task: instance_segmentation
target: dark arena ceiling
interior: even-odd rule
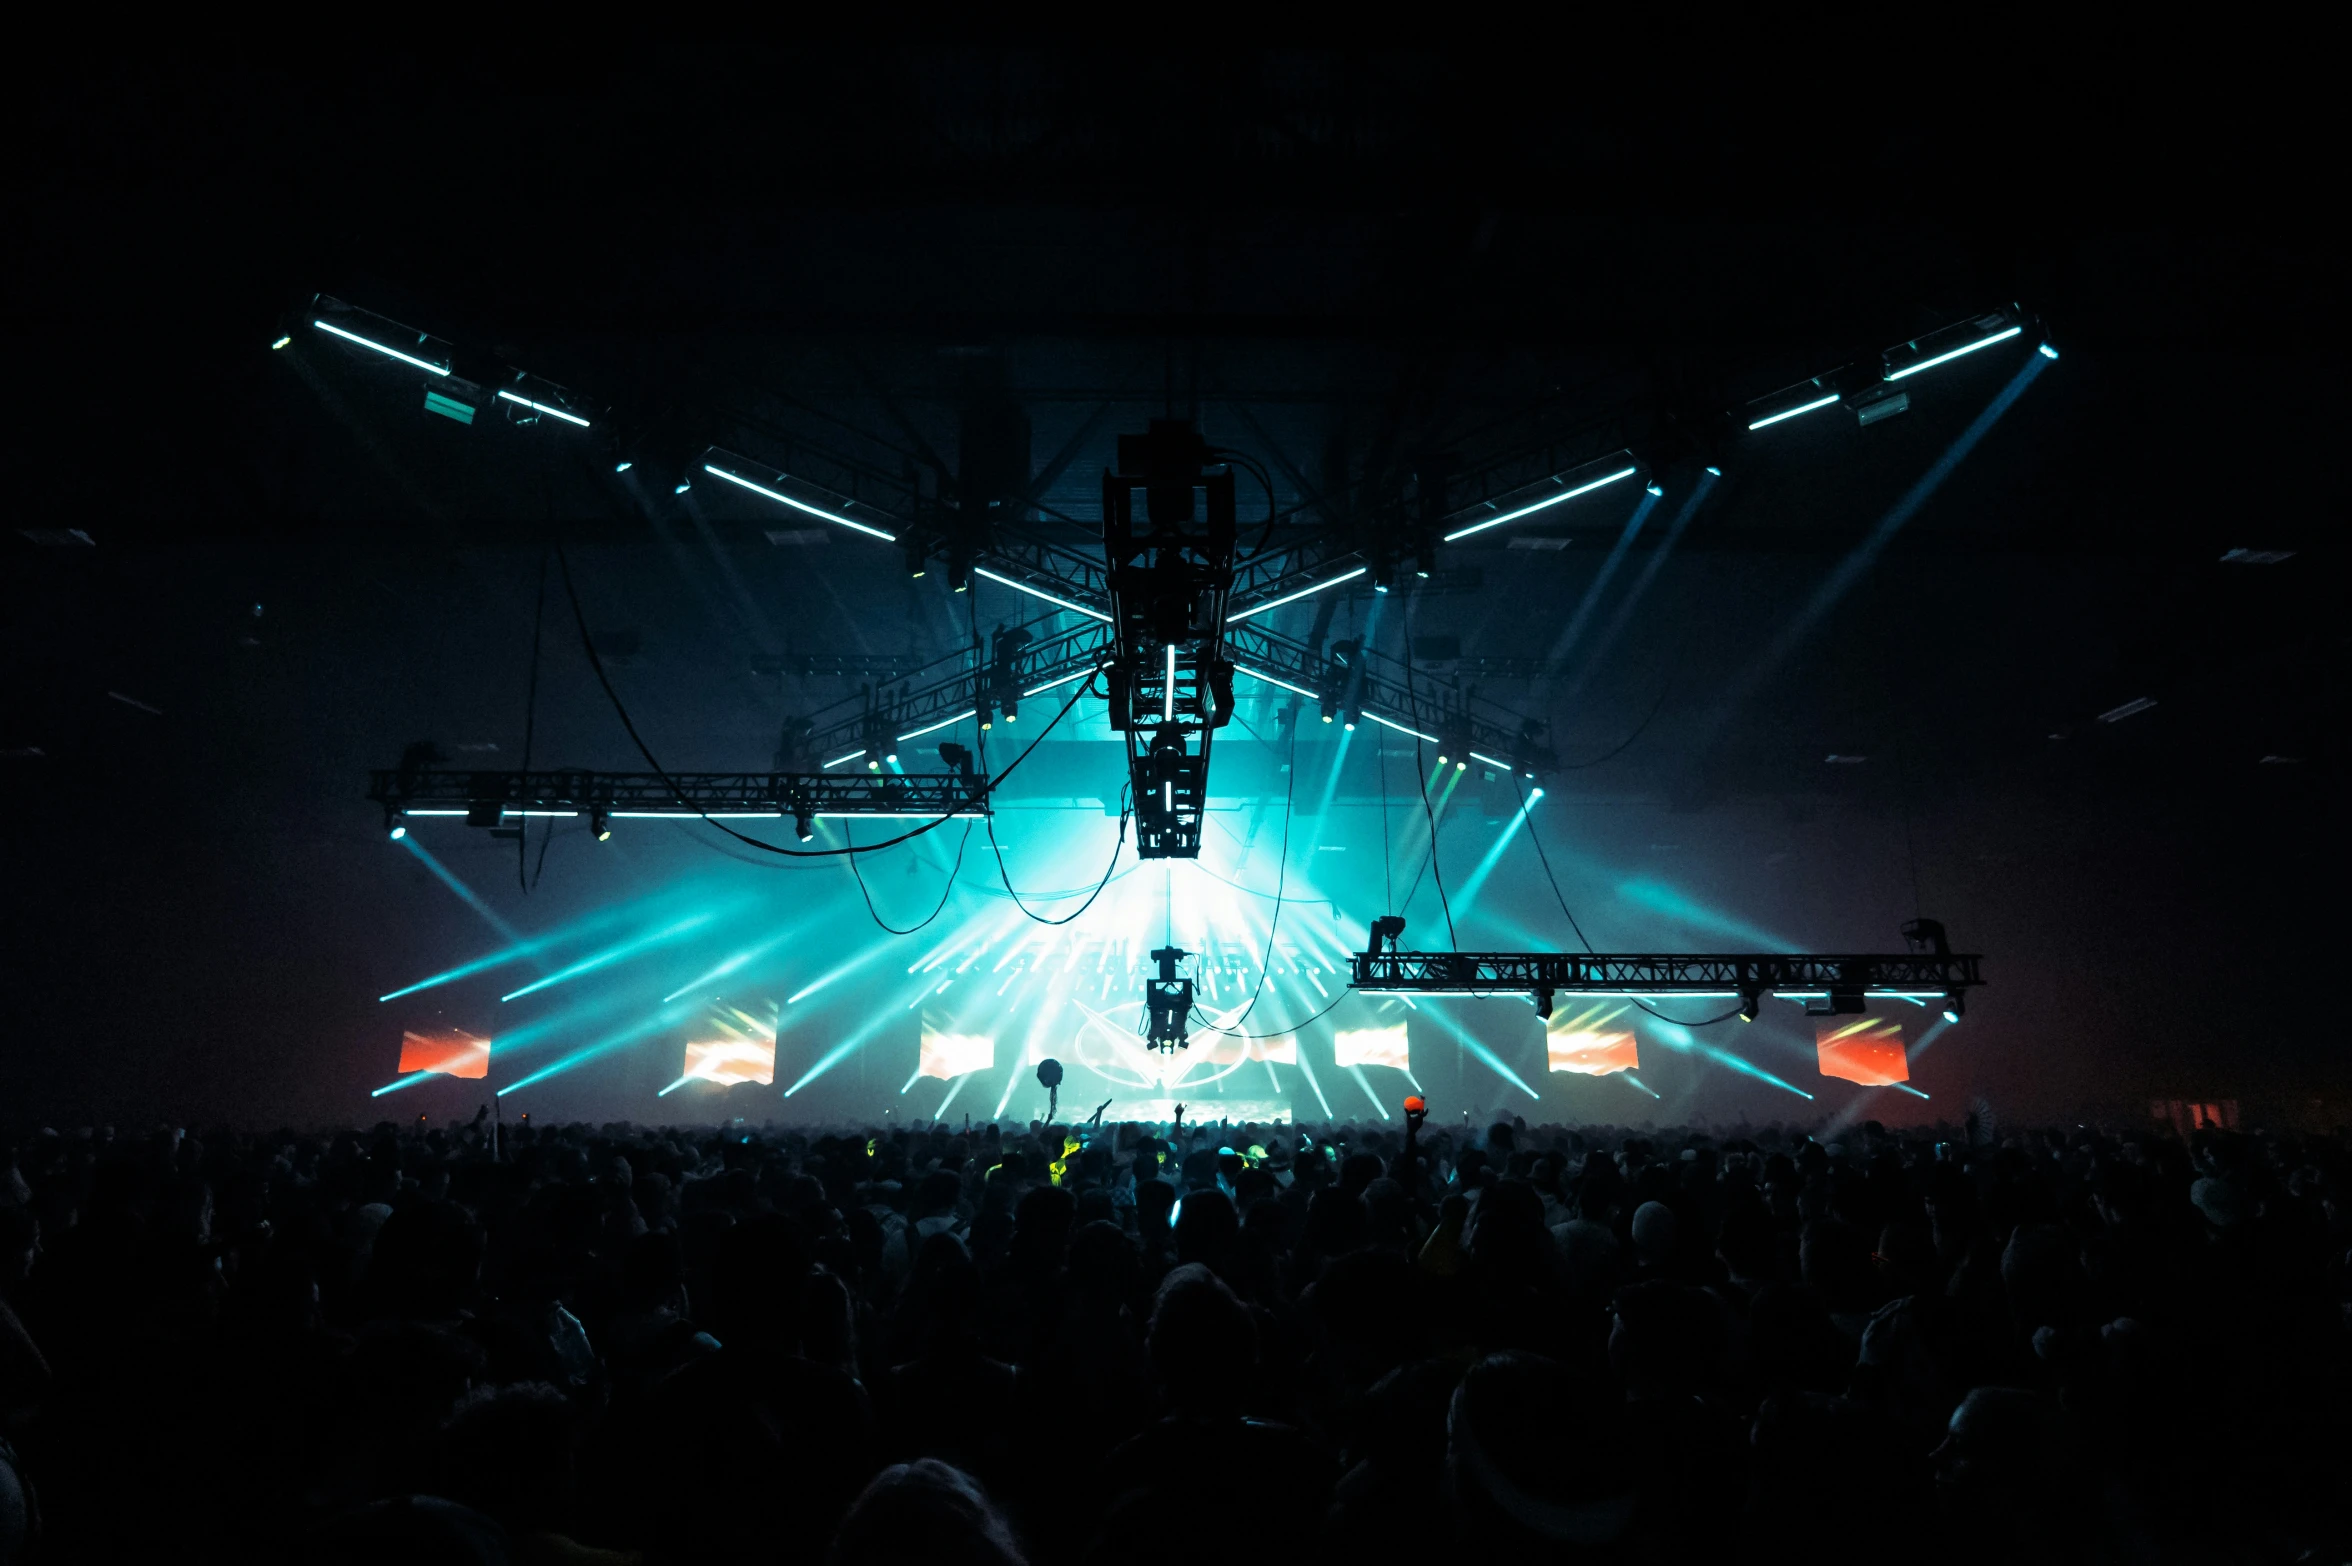
[[[464,766],[642,766],[584,651],[564,585],[645,745],[673,769],[766,771],[789,721],[835,722],[1006,624],[1060,625],[1046,603],[909,569],[903,551],[695,476],[713,446],[909,518],[985,495],[1010,524],[1092,553],[1117,437],[1183,419],[1264,473],[1239,481],[1244,542],[1379,551],[1439,464],[1493,493],[1625,449],[1641,478],[1450,543],[1384,596],[1366,576],[1266,614],[1266,628],[1406,658],[1440,703],[1476,700],[1535,724],[1550,748],[1541,807],[1523,812],[1510,774],[1467,773],[1438,845],[1468,948],[1569,949],[1569,906],[1602,950],[1882,951],[1922,911],[1986,959],[1987,987],[1913,1080],[1934,1096],[1872,1115],[2146,1113],[2150,1099],[2240,1099],[2282,1116],[2339,1114],[2346,1079],[2321,1023],[2292,1022],[2316,987],[2341,788],[2342,314],[2296,127],[2119,98],[2053,112],[2000,88],[1915,116],[1849,115],[1807,137],[1778,109],[1628,110],[1563,103],[1534,66],[1436,55],[817,52],[790,69],[674,57],[219,73],[122,67],[21,103],[8,466],[0,843],[11,888],[0,1095],[10,1118],[320,1120],[366,1116],[409,1027],[380,993],[625,905],[712,923],[671,982],[773,931],[750,1011],[872,956],[836,1013],[779,1043],[776,1090],[889,1011],[821,1113],[935,1112],[902,1093],[923,994],[891,987],[954,931],[1017,915],[1004,893],[1089,889],[1104,872],[1125,773],[1100,701],[1083,699],[997,800],[1004,855],[941,833],[864,861],[778,867],[702,825],[628,821],[604,844],[572,826],[515,842],[443,820],[390,847],[367,778],[427,738]],[[1249,924],[1208,934],[1254,950],[1278,883],[1346,950],[1408,898],[1412,946],[1447,944],[1406,818],[1424,809],[1410,736],[1321,725],[1316,703],[1245,679],[1219,746],[1201,866],[1247,894]],[[1460,1044],[1517,1065],[1433,1095],[1572,1116],[1827,1116],[1736,1068],[1655,1075],[1667,1097],[1563,1098],[1524,1009],[1448,1011]],[[315,330],[324,294],[559,388],[590,425],[425,412],[416,374]],[[1907,407],[1865,425],[1843,405],[1750,432],[1749,402],[1997,310],[2021,335],[1906,378]],[[651,1116],[677,1064],[613,992],[548,1112]],[[1180,926],[1173,885],[1135,869],[1101,917]],[[512,984],[442,986],[439,1022],[488,1033]],[[1000,758],[1033,739],[1060,692],[987,736]],[[1141,987],[1140,959],[1098,1001],[1124,1020]],[[1305,988],[1265,998],[1269,1022],[1321,1003]]]

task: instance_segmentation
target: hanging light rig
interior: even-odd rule
[[[1188,1047],[1187,1024],[1194,997],[1194,980],[1177,975],[1176,964],[1192,954],[1173,945],[1153,950],[1150,955],[1160,968],[1157,977],[1146,979],[1147,1032],[1146,1040],[1148,1048],[1169,1053]]]
[[[1211,737],[1232,717],[1232,665],[1222,656],[1226,608],[1233,583],[1237,539],[1234,478],[1230,468],[1211,468],[1207,445],[1188,421],[1154,420],[1145,435],[1119,437],[1117,469],[1104,475],[1104,539],[1116,650],[1110,672],[1109,713],[1112,728],[1126,736],[1140,859],[1199,857]],[[1137,515],[1137,492],[1145,497],[1142,516]]]

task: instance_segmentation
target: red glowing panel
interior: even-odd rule
[[[995,1060],[995,1041],[993,1036],[935,1031],[926,1023],[921,1036],[918,1075],[948,1080],[993,1067]]]
[[[1866,1086],[1879,1087],[1908,1081],[1907,1059],[1899,1022],[1864,1017],[1840,1021],[1824,1021],[1817,1026],[1817,1043],[1820,1074]]]
[[[1401,1070],[1409,1070],[1409,1052],[1406,1026],[1398,1024],[1391,1027],[1336,1031],[1334,1039],[1335,1065],[1344,1068],[1358,1066],[1381,1066]]]
[[[1589,1029],[1546,1030],[1548,1071],[1598,1076],[1639,1069],[1636,1035],[1631,1031],[1604,1031]]]
[[[485,1079],[488,1073],[492,1040],[475,1037],[460,1030],[444,1030],[431,1033],[404,1032],[398,1068],[401,1075],[429,1072],[470,1079]]]
[[[682,1079],[690,1081],[706,1081],[728,1086],[744,1083],[773,1084],[776,1046],[773,1038],[734,1036],[686,1043]]]

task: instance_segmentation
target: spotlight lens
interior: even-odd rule
[[[1466,760],[1455,763],[1457,772],[1466,770],[1467,764]]]
[[[1330,724],[1334,721],[1333,716],[1326,714],[1322,716],[1321,721],[1326,724]]]
[[[674,488],[674,494],[683,494],[688,492],[691,486],[689,482],[680,482]]]
[[[1722,477],[1722,471],[1719,466],[1712,465],[1708,465],[1703,469],[1707,475],[1715,477]]]
[[[1653,479],[1646,487],[1646,492],[1653,497],[1662,497],[1665,492],[1662,485]]]
[[[1356,725],[1353,721],[1346,723],[1343,727],[1348,732],[1352,732],[1356,729]]]
[[[624,473],[631,470],[634,465],[632,461],[622,461],[616,465],[615,473]]]
[[[389,831],[389,840],[396,841],[404,839],[407,834],[407,829],[404,824],[395,824]]]
[[[2047,342],[2042,342],[2038,350],[2044,358],[2055,361],[2060,355],[2053,345]]]
[[[1959,1011],[1955,1007],[1946,1006],[1942,1012],[1942,1017],[1946,1023],[1957,1024],[1961,1019]]]
[[[289,345],[291,340],[290,336],[281,336],[270,345],[273,351],[282,349]]]

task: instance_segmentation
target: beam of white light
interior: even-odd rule
[[[588,1060],[607,1053],[681,1021],[684,1015],[675,1009],[665,1008],[648,1017],[627,1025],[497,1091],[495,1096],[502,1097],[578,1066]]]
[[[1030,585],[976,566],[972,569],[974,574],[1083,616],[1107,623],[1113,618],[1108,614],[1076,603]]]
[[[393,1082],[371,1091],[371,1097],[379,1097],[414,1084],[438,1073],[427,1071],[420,1071],[398,1078]]]
[[[590,421],[562,409],[534,401],[502,389],[497,394],[501,399],[523,405],[582,427],[590,427]]]
[[[527,944],[517,930],[493,910],[485,900],[425,849],[412,835],[400,839],[401,844],[511,945],[520,946]]]
[[[1302,1046],[1298,1053],[1298,1063],[1321,1107],[1326,1120],[1332,1119],[1332,1110],[1322,1090],[1309,1062],[1306,1049]]]
[[[897,542],[896,535],[800,501],[706,462],[703,466],[706,472],[760,495],[812,516],[886,542]]]
[[[787,998],[784,1004],[790,1006],[821,990],[870,961],[887,948],[879,943],[874,943]]]
[[[1612,1073],[1612,1074],[1644,1092],[1653,1098],[1662,1101],[1662,1095],[1642,1082],[1629,1071]]]
[[[1172,722],[1175,697],[1177,654],[1176,646],[1171,642],[1166,648],[1164,684],[1164,722]]]
[[[1367,567],[1358,567],[1342,574],[1311,585],[1278,599],[1228,616],[1228,623],[1238,622],[1283,606],[1364,575]]]
[[[452,372],[448,366],[426,361],[314,318],[313,326],[353,343],[380,353],[438,376],[448,377]]]
[[[956,1079],[945,1099],[943,1099],[931,1118],[935,1121],[942,1119],[946,1113],[948,1108],[977,1073],[966,1073]]]
[[[778,947],[798,932],[800,925],[796,925],[766,941],[726,959],[714,967],[662,998],[662,1003],[666,1004],[705,984],[726,976]]]
[[[1367,1079],[1361,1066],[1351,1066],[1346,1068],[1359,1084],[1383,1120],[1388,1120],[1392,1118]]]
[[[688,1076],[682,1076],[657,1092],[657,1097],[665,1097],[693,1079]]]
[[[2003,331],[1951,350],[1884,376],[1884,381],[1893,382],[1949,361],[2018,336],[2022,330],[2022,326],[2012,325]]]
[[[895,1021],[895,1015],[886,1008],[877,1007],[866,1022],[830,1050],[781,1095],[788,1098],[847,1058],[866,1043],[878,1030]]]
[[[841,756],[825,761],[820,764],[821,769],[829,769],[838,765],[860,758],[867,754],[866,750],[862,748]]]
[[[1445,535],[1443,541],[1452,542],[1479,532],[1514,521],[1632,476],[1639,470],[1636,465],[1628,465],[1610,474],[1504,514]]]

